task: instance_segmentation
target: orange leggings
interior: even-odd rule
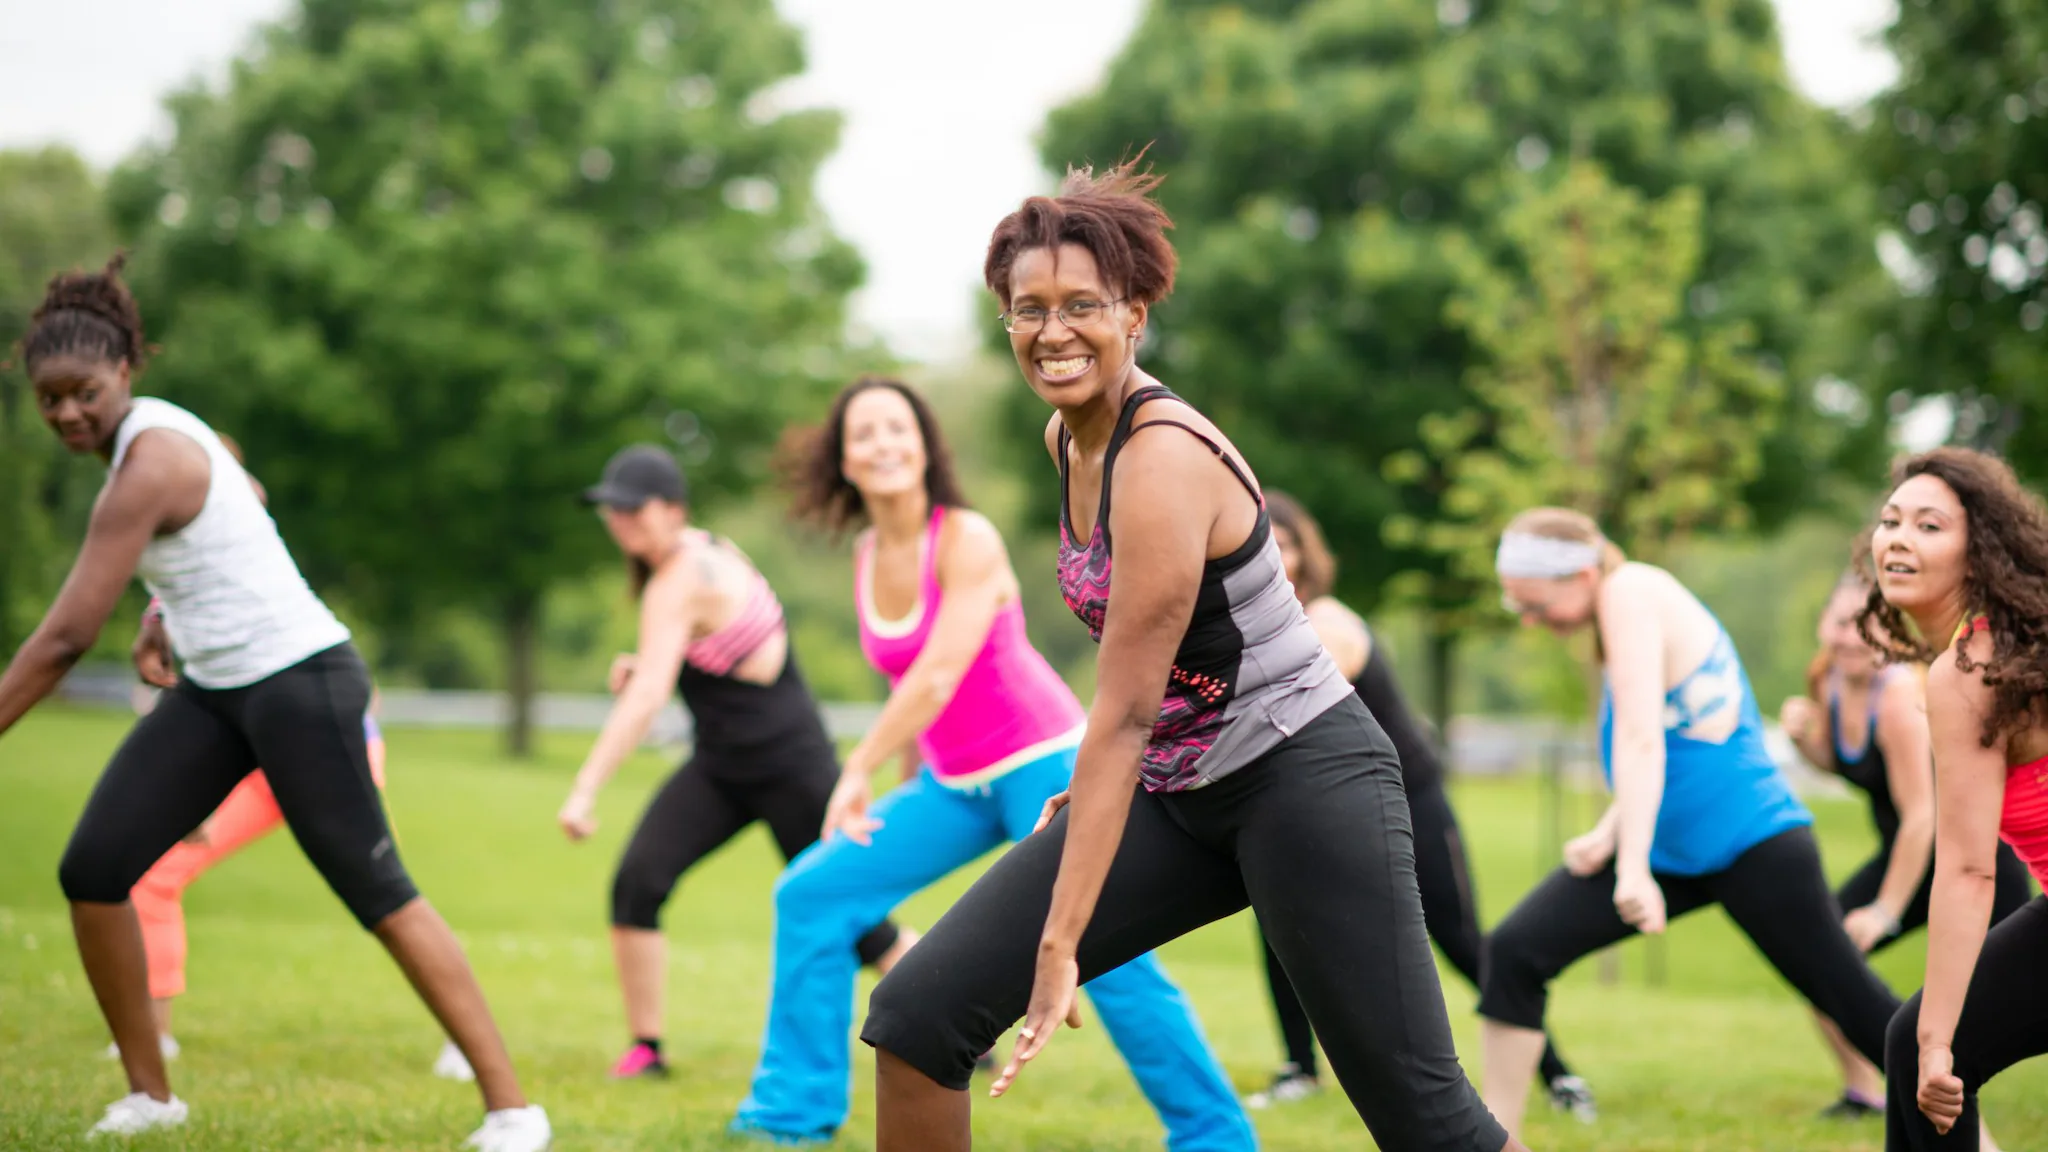
[[[183,889],[209,868],[285,823],[265,775],[259,769],[240,782],[203,825],[204,843],[179,842],[158,860],[130,892],[141,927],[148,961],[150,995],[154,999],[165,999],[184,994],[187,941],[182,904]],[[380,737],[369,740],[369,756],[372,775],[379,787],[383,787],[385,750]]]

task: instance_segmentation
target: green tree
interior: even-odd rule
[[[1490,584],[1497,533],[1516,511],[1541,503],[1575,508],[1592,515],[1624,550],[1658,561],[1698,528],[1740,527],[1746,514],[1739,490],[1762,470],[1761,442],[1776,421],[1783,381],[1757,354],[1748,323],[1701,321],[1685,305],[1701,256],[1702,197],[1685,186],[1654,202],[1611,181],[1596,163],[1573,161],[1553,184],[1524,179],[1500,222],[1511,260],[1498,263],[1468,244],[1448,245],[1449,265],[1460,286],[1449,311],[1484,357],[1466,378],[1475,406],[1424,422],[1426,445],[1450,480],[1437,521],[1398,521],[1388,535],[1444,553],[1454,574],[1476,584]]]
[[[1445,308],[1459,286],[1445,247],[1455,241],[1495,254],[1509,247],[1499,230],[1518,178],[1578,156],[1601,163],[1615,183],[1656,199],[1690,186],[1702,197],[1701,255],[1685,303],[1697,317],[1751,325],[1758,355],[1783,366],[1799,399],[1762,446],[1764,468],[1741,494],[1760,524],[1776,524],[1808,500],[1809,478],[1846,450],[1871,447],[1805,402],[1812,384],[1837,371],[1840,341],[1820,341],[1837,288],[1872,268],[1873,204],[1848,173],[1848,129],[1796,94],[1786,77],[1769,0],[1588,0],[1263,0],[1156,0],[1100,90],[1054,113],[1042,149],[1048,166],[1110,161],[1149,141],[1185,263],[1177,295],[1156,312],[1153,354],[1163,377],[1221,421],[1269,483],[1298,493],[1323,519],[1343,562],[1340,592],[1366,609],[1383,601],[1402,571],[1421,606],[1433,614],[1430,705],[1440,718],[1448,711],[1455,621],[1482,591],[1418,541],[1386,540],[1384,523],[1438,520],[1452,479],[1440,467],[1388,477],[1384,462],[1422,447],[1421,426],[1473,404],[1464,382],[1476,349]]]
[[[1964,0],[1944,4],[1907,0],[1885,38],[1900,62],[1900,82],[1876,101],[1865,141],[1886,215],[1897,228],[1905,292],[1895,293],[1875,340],[1891,384],[1914,393],[1951,395],[1958,403],[1957,438],[2004,445],[2017,468],[2038,481],[2048,472],[2048,341],[2041,332],[2048,319],[2048,21],[2048,8],[2029,0]]]
[[[408,622],[452,605],[474,605],[499,623],[514,706],[511,746],[525,750],[542,596],[555,582],[616,561],[594,520],[574,498],[625,441],[667,439],[690,465],[697,502],[713,504],[761,474],[771,438],[792,414],[809,412],[841,373],[844,300],[863,273],[856,255],[828,229],[811,190],[816,167],[836,143],[838,116],[826,111],[780,114],[765,91],[803,66],[799,35],[763,0],[620,0],[581,6],[530,0],[302,0],[290,19],[268,29],[222,90],[191,89],[171,100],[176,141],[123,167],[113,191],[123,224],[142,233],[141,290],[167,345],[155,376],[160,390],[243,437],[308,574],[377,624],[389,658],[404,659]]]
[[[38,621],[62,579],[99,476],[92,465],[70,459],[33,409],[19,365],[0,368],[0,660],[14,651]],[[75,267],[97,267],[109,257],[112,241],[97,180],[82,159],[68,149],[52,146],[38,151],[0,151],[0,348],[11,344],[24,332],[51,275]]]

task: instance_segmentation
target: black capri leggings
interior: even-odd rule
[[[2001,842],[1996,859],[1996,884],[1991,924],[1995,925],[2027,903],[2033,895],[2026,868],[2009,846]],[[1844,913],[1868,905],[1877,897],[1890,861],[1893,844],[1887,841],[1877,854],[1863,865],[1836,890],[1836,901]],[[1930,908],[1932,867],[1900,918],[1900,932],[1878,941],[1869,953],[1875,955],[1890,947],[1909,933],[1926,925]]]
[[[1136,790],[1125,831],[1077,956],[1082,984],[1202,925],[1253,906],[1324,1043],[1338,1078],[1380,1147],[1388,1152],[1498,1152],[1507,1139],[1458,1064],[1418,895],[1410,821],[1393,748],[1362,703],[1350,695],[1268,754],[1206,787],[1163,795]],[[1066,813],[999,859],[875,989],[861,1036],[949,1089],[966,1090],[977,1059],[1027,1008],[1037,951],[1064,845]]]
[[[1965,1085],[1964,1109],[1947,1135],[1939,1135],[1917,1105],[1919,1048],[1917,1030],[1922,994],[1916,993],[1891,1020],[1887,1038],[1887,1152],[1918,1152],[1950,1149],[1975,1152],[1979,1139],[1978,1090],[1999,1072],[2027,1058],[2048,1054],[2048,982],[2041,977],[2048,964],[2048,901],[2037,897],[1990,929],[1973,973],[1951,1045],[1954,1071]]]
[[[345,642],[252,685],[233,689],[205,689],[184,678],[131,731],[98,782],[73,833],[58,870],[64,895],[73,902],[121,904],[149,867],[215,810],[237,784],[261,765],[285,820],[304,853],[362,926],[368,929],[419,896],[398,855],[370,768],[363,719],[370,696],[370,676],[354,648]]]
[[[1665,899],[1668,921],[1718,902],[1773,966],[1810,1004],[1834,1021],[1854,1048],[1882,1068],[1885,1029],[1899,1000],[1874,973],[1842,927],[1840,911],[1826,885],[1818,850],[1810,827],[1789,829],[1748,849],[1723,871],[1701,876],[1654,875]],[[1549,982],[1574,961],[1637,933],[1617,913],[1613,903],[1615,874],[1611,865],[1595,875],[1577,878],[1561,867],[1539,884],[1493,932],[1478,1012],[1486,1018],[1524,1028],[1543,1028]]]
[[[828,742],[799,737],[742,749],[701,745],[657,793],[646,810],[619,863],[612,890],[612,923],[616,926],[650,930],[659,929],[659,913],[682,875],[757,819],[767,823],[786,862],[818,840],[831,793],[838,779],[836,755]],[[863,935],[855,947],[863,963],[872,965],[895,945],[900,930],[887,919]]]
[[[1444,788],[1437,782],[1406,794],[1414,832],[1416,874],[1427,932],[1453,968],[1476,989],[1481,986],[1482,938],[1470,870],[1456,817]],[[1261,932],[1260,937],[1271,994],[1289,1062],[1311,1077],[1318,1074],[1314,1032],[1280,960]],[[1545,1084],[1572,1074],[1552,1043],[1546,1043],[1540,1067]]]

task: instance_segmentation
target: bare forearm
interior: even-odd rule
[[[1071,786],[1067,829],[1060,866],[1042,938],[1043,944],[1072,951],[1088,924],[1122,838],[1135,785],[1137,764],[1144,745],[1144,734],[1128,730],[1100,734],[1092,727],[1081,745]]]
[[[1930,914],[1926,979],[1917,1032],[1921,1046],[1950,1045],[1989,923],[1995,895],[1995,878],[1988,872],[1943,870],[1938,863]]]
[[[1660,740],[1653,745],[1641,745],[1626,752],[1617,746],[1615,757],[1617,765],[1615,773],[1616,869],[1641,868],[1647,872],[1664,783],[1665,767],[1662,744]]]
[[[577,776],[574,784],[577,789],[593,794],[600,790],[644,740],[663,701],[638,700],[630,695],[621,699],[612,711]]]
[[[1810,733],[1794,740],[1794,745],[1804,759],[1815,768],[1824,771],[1833,771],[1833,756],[1827,739],[1819,734]]]
[[[957,678],[939,676],[913,668],[895,688],[875,721],[847,757],[846,766],[848,770],[870,775],[891,755],[909,748],[914,750],[918,738],[937,719],[950,701],[957,683]]]
[[[0,677],[0,733],[6,732],[36,704],[49,695],[83,656],[86,647],[54,638],[39,630],[26,641]]]
[[[1876,900],[1889,915],[1896,919],[1902,917],[1927,874],[1931,861],[1934,831],[1931,817],[1904,820],[1898,830]]]

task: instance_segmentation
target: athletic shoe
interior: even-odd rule
[[[628,1079],[642,1077],[666,1077],[669,1073],[669,1068],[656,1050],[645,1043],[635,1042],[618,1060],[610,1071],[612,1079]]]
[[[1821,1111],[1821,1118],[1836,1120],[1859,1120],[1867,1117],[1884,1115],[1885,1107],[1882,1103],[1871,1101],[1854,1092],[1846,1091],[1838,1100]]]
[[[102,1118],[88,1133],[89,1138],[107,1135],[132,1135],[155,1129],[181,1126],[188,1117],[188,1106],[174,1096],[169,1102],[158,1101],[143,1093],[134,1093],[108,1106]]]
[[[520,1108],[503,1109],[487,1113],[482,1126],[465,1141],[465,1146],[483,1152],[544,1152],[550,1145],[552,1136],[551,1127],[544,1109],[536,1104]]]
[[[177,1059],[181,1052],[181,1047],[172,1035],[162,1034],[160,1038],[160,1050],[164,1059],[168,1061]],[[103,1053],[104,1058],[117,1061],[121,1058],[118,1044],[110,1043]]]
[[[1586,1125],[1597,1121],[1597,1110],[1594,1098],[1587,1083],[1578,1075],[1564,1075],[1551,1080],[1546,1088],[1553,1108],[1570,1114]]]
[[[433,1074],[438,1077],[461,1082],[473,1082],[475,1078],[474,1071],[466,1058],[452,1040],[444,1041],[444,1046],[433,1066]]]
[[[1247,1108],[1261,1109],[1305,1099],[1321,1091],[1321,1085],[1315,1076],[1304,1073],[1296,1064],[1289,1063],[1282,1066],[1266,1089],[1256,1092],[1245,1098]]]

